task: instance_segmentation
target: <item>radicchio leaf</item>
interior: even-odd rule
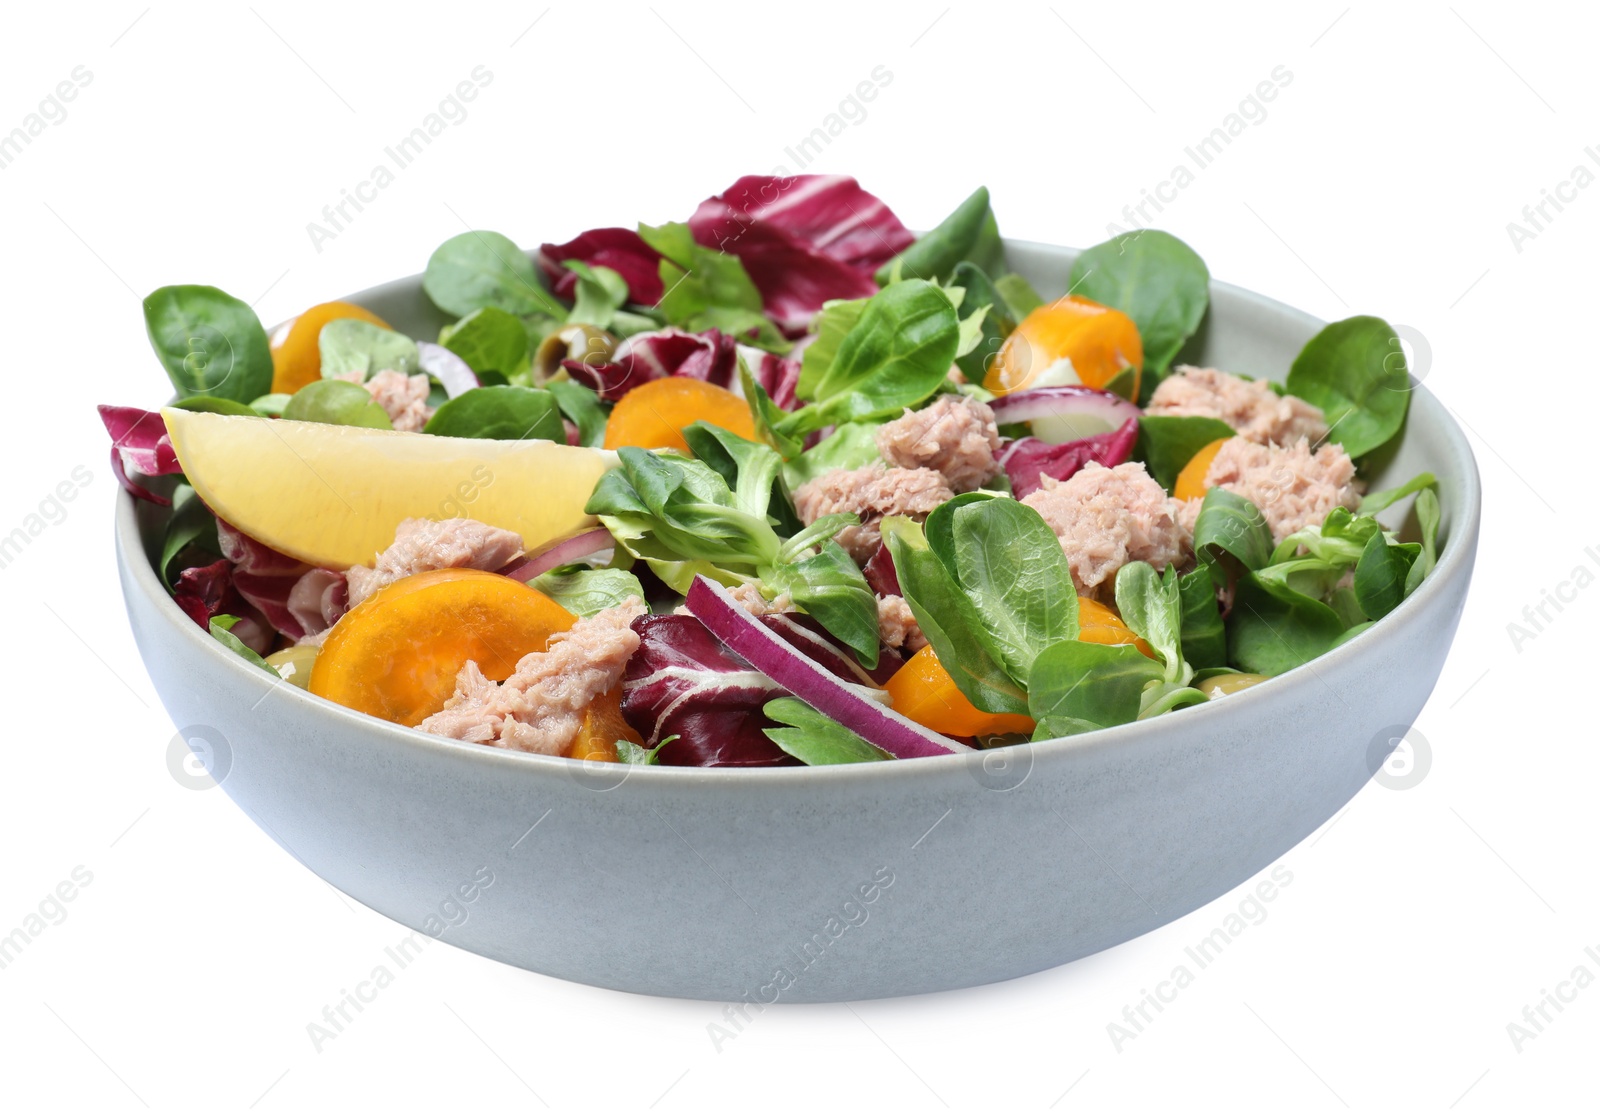
[[[762,296],[765,311],[792,337],[803,331],[828,300],[869,297],[878,290],[871,274],[915,239],[881,200],[866,192],[849,176],[800,175],[787,177],[745,176],[724,192],[701,203],[689,223],[697,243],[737,256]]]
[[[642,643],[629,662],[623,680],[622,712],[651,748],[676,734],[660,751],[658,764],[679,766],[742,767],[787,765],[796,762],[762,732],[777,725],[761,711],[767,701],[790,694],[728,649],[696,617],[676,614],[639,616],[632,624]],[[849,651],[840,647],[810,617],[789,613],[763,616],[761,622],[793,646],[842,679],[862,685],[881,685],[903,663],[896,653],[885,650],[875,671],[865,671]]]
[[[615,402],[634,388],[651,381],[672,376],[685,376],[706,381],[720,387],[733,389],[737,378],[738,359],[736,339],[713,328],[697,334],[674,328],[633,335],[619,345],[610,363],[596,364],[566,359],[561,364],[576,381],[594,390],[605,400]]]
[[[233,615],[240,618],[231,631],[253,651],[263,655],[274,642],[274,634],[259,612],[250,607],[233,583],[233,564],[226,558],[205,566],[188,568],[181,572],[173,589],[174,602],[204,631],[209,632],[212,619],[222,615]]]
[[[1049,444],[1032,437],[1011,440],[1003,446],[998,460],[1010,480],[1014,497],[1020,499],[1039,489],[1044,475],[1063,482],[1092,461],[1110,468],[1127,461],[1137,440],[1139,429],[1138,419],[1130,419],[1116,430],[1060,444]]]
[[[660,254],[646,243],[635,230],[617,227],[589,230],[563,245],[543,244],[536,260],[549,281],[555,294],[566,299],[574,298],[578,275],[562,265],[564,261],[575,259],[590,266],[604,266],[617,272],[628,284],[628,302],[652,306],[662,298],[663,288],[659,273]]]
[[[239,595],[261,612],[273,627],[291,640],[297,640],[307,634],[308,628],[290,607],[290,598],[301,578],[312,570],[307,564],[282,554],[239,531],[219,518],[217,524],[218,543],[224,557],[233,564],[232,582]]]
[[[182,473],[161,414],[133,407],[99,405],[98,410],[102,421],[113,440],[111,461],[113,473],[124,489],[137,498],[162,506],[170,506],[170,500],[145,488],[129,475],[134,472],[148,476],[157,476]]]

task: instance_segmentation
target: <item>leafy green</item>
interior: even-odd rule
[[[501,234],[488,231],[468,231],[448,239],[436,249],[428,261],[423,278],[423,289],[438,308],[461,318],[487,306],[493,306],[518,316],[542,314],[565,320],[567,311],[541,287],[532,260],[512,241]]]
[[[1129,562],[1119,570],[1114,587],[1117,606],[1124,623],[1151,646],[1165,667],[1165,681],[1185,685],[1192,676],[1192,669],[1185,663],[1181,644],[1184,610],[1175,567],[1170,564],[1160,576],[1148,562]]]
[[[503,385],[473,388],[441,405],[423,428],[425,433],[442,436],[506,440],[541,439],[565,443],[565,432],[556,398],[549,391],[518,386]]]
[[[723,428],[698,420],[683,429],[683,436],[695,458],[718,473],[728,487],[735,507],[753,516],[766,516],[771,506],[774,489],[782,464],[777,454],[764,444],[746,439]]]
[[[812,324],[813,340],[804,350],[801,357],[801,370],[797,385],[797,397],[802,400],[815,400],[818,384],[834,362],[840,345],[859,320],[869,300],[862,298],[853,300],[837,300],[826,302]]]
[[[1358,316],[1330,324],[1309,341],[1291,366],[1286,382],[1287,391],[1322,408],[1330,429],[1329,439],[1341,445],[1354,458],[1386,444],[1403,426],[1409,399],[1410,382],[1404,352],[1393,327],[1378,317]]]
[[[1264,584],[1248,573],[1239,578],[1228,626],[1229,663],[1246,672],[1274,675],[1309,662],[1333,646],[1347,626],[1331,606],[1280,585]]]
[[[162,287],[145,298],[143,305],[147,333],[152,346],[180,397],[206,395],[247,403],[271,391],[273,363],[266,333],[251,306],[216,288],[199,284]]]
[[[415,342],[409,337],[359,319],[343,318],[330,321],[323,326],[318,338],[322,377],[327,378],[342,377],[350,373],[360,373],[363,380],[382,370],[393,370],[409,375],[418,372],[420,360]]]
[[[255,417],[258,413],[253,406],[231,399],[206,395],[197,395],[180,399],[171,406],[188,411]]]
[[[829,539],[816,553],[763,570],[763,581],[777,591],[789,593],[793,602],[854,651],[863,666],[870,670],[876,667],[879,656],[879,636],[877,599],[867,584],[861,570],[839,544]]]
[[[902,594],[938,658],[960,690],[979,709],[997,713],[1028,713],[1028,694],[990,652],[988,638],[983,632],[984,621],[970,597],[965,593],[930,547],[920,525],[902,517],[887,517],[879,524],[893,559]]]
[[[755,379],[747,362],[740,355],[738,362],[741,389],[748,405],[757,437],[770,446],[785,460],[800,455],[804,444],[803,438],[781,432],[778,427],[786,421],[788,413],[774,402],[768,392]]]
[[[768,718],[793,728],[765,728],[764,733],[785,752],[809,765],[820,765],[877,761],[894,759],[889,754],[799,699],[790,696],[770,700],[764,705],[763,712]]]
[[[208,629],[211,636],[242,658],[277,677],[277,672],[256,652],[241,641],[231,630],[240,620],[238,616],[227,614],[219,614],[210,619]]]
[[[292,395],[285,393],[270,393],[251,401],[250,406],[253,412],[264,417],[280,418]]]
[[[1165,371],[1186,340],[1197,331],[1208,307],[1210,274],[1203,261],[1185,242],[1160,230],[1147,229],[1120,234],[1079,254],[1069,276],[1069,291],[1126,313],[1137,325],[1144,350],[1144,366],[1152,382]]]
[[[1212,488],[1206,493],[1196,522],[1193,545],[1195,553],[1203,558],[1214,559],[1217,552],[1226,553],[1239,561],[1246,569],[1253,570],[1266,565],[1272,555],[1272,535],[1261,512],[1248,499],[1223,488]]]
[[[1068,563],[1058,539],[1036,510],[1007,497],[972,492],[944,503],[929,516],[925,529],[929,547],[970,602],[980,622],[976,634],[1019,687],[1027,689],[1033,660],[1048,646],[1078,635],[1078,603]]]
[[[1013,317],[1019,321],[1045,302],[1025,277],[1014,273],[1008,273],[995,280],[994,286],[1003,298]]]
[[[1179,578],[1179,590],[1183,613],[1180,637],[1185,658],[1196,671],[1227,666],[1227,638],[1216,595],[1216,588],[1210,565],[1203,564]]]
[[[527,365],[530,353],[528,332],[524,321],[497,306],[485,306],[441,330],[438,343],[461,357],[476,373],[498,373],[509,378],[519,374]]]
[[[670,742],[677,739],[677,734],[663,739],[657,746],[648,749],[626,739],[619,739],[616,743],[619,763],[635,765],[659,765],[658,754]]]
[[[1034,662],[1027,709],[1037,724],[1033,740],[1045,740],[1131,722],[1139,718],[1145,688],[1163,681],[1163,668],[1130,645],[1109,646],[1068,639],[1046,648]]]
[[[974,347],[958,355],[956,363],[968,381],[979,384],[983,381],[987,368],[1017,324],[1001,294],[983,271],[970,261],[962,261],[955,266],[952,283],[963,290],[964,297],[957,311],[964,321],[982,311],[978,342]]]
[[[640,236],[665,258],[657,265],[664,292],[657,304],[669,323],[696,332],[714,328],[738,337],[741,341],[778,352],[786,352],[790,345],[764,313],[762,297],[738,257],[696,243],[688,224],[670,223],[659,226],[639,225]]]
[[[586,617],[623,603],[630,595],[644,600],[645,595],[638,578],[628,570],[617,568],[560,567],[540,575],[529,583],[531,587],[547,595],[569,611],[581,617]]]
[[[958,263],[964,260],[971,261],[986,271],[999,271],[1004,265],[1004,254],[987,187],[979,187],[939,224],[878,270],[875,278],[881,286],[901,277],[940,281],[949,277]]]
[[[608,415],[597,393],[586,386],[569,379],[555,379],[546,382],[542,387],[554,396],[563,415],[578,427],[580,444],[589,447],[602,446]]]
[[[1373,534],[1356,565],[1353,589],[1358,603],[1367,617],[1377,620],[1387,615],[1405,598],[1408,575],[1422,548],[1416,543],[1390,544],[1381,532]]]
[[[298,390],[283,408],[283,419],[379,429],[393,429],[389,416],[364,387],[344,380],[331,379],[315,381]]]
[[[572,258],[561,265],[575,273],[574,304],[567,316],[567,322],[588,324],[604,330],[611,326],[617,311],[626,303],[629,292],[628,282],[616,270],[601,266],[592,266]]]
[[[1231,438],[1236,433],[1230,425],[1220,419],[1204,416],[1144,415],[1139,418],[1139,436],[1133,454],[1133,458],[1144,461],[1150,476],[1171,492],[1178,475],[1198,451],[1216,440]]]
[[[1387,509],[1405,497],[1436,485],[1436,478],[1432,473],[1424,472],[1418,474],[1400,486],[1369,493],[1364,496],[1357,511],[1359,515],[1366,516],[1374,515]]]
[[[1436,541],[1441,519],[1441,508],[1436,494],[1429,488],[1419,492],[1414,508],[1421,532],[1420,552],[1412,564],[1405,583],[1405,592],[1407,596],[1414,592],[1436,564],[1437,558]]]
[[[783,434],[799,435],[843,422],[881,419],[898,415],[903,408],[919,404],[945,383],[961,339],[960,320],[946,290],[921,280],[909,280],[889,286],[868,301],[859,318],[840,343],[831,365],[814,386],[815,402],[790,415],[778,425]]]
[[[166,527],[158,567],[161,576],[171,587],[176,581],[175,561],[190,550],[209,556],[222,557],[217,539],[215,518],[188,484],[179,483],[172,494],[173,510]]]
[[[797,489],[806,482],[834,469],[854,469],[883,459],[876,442],[877,423],[847,423],[841,425],[810,449],[791,459],[784,465],[784,476],[791,489]]]

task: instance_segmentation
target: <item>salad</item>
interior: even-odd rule
[[[987,190],[978,189],[933,230],[917,237],[851,177],[746,176],[680,222],[592,230],[529,255],[502,234],[473,230],[447,240],[429,258],[421,286],[446,323],[434,337],[407,337],[368,307],[324,302],[268,333],[247,304],[209,286],[162,287],[143,304],[150,340],[179,397],[163,411],[102,406],[117,477],[134,497],[171,508],[156,563],[178,606],[207,633],[266,673],[360,712],[457,740],[603,762],[732,767],[866,762],[937,755],[1090,732],[1222,699],[1316,658],[1382,619],[1434,568],[1440,509],[1431,474],[1383,492],[1368,492],[1362,470],[1402,429],[1411,385],[1395,330],[1375,316],[1333,322],[1306,344],[1282,383],[1184,362],[1208,309],[1209,272],[1194,250],[1164,231],[1124,233],[1077,256],[1065,296],[1047,301],[1008,266]],[[1416,539],[1403,542],[1374,515],[1412,496]]]

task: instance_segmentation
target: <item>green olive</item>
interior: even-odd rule
[[[320,649],[313,645],[294,645],[273,653],[266,657],[266,661],[284,680],[302,688],[308,688],[312,667]]]
[[[536,382],[542,383],[560,371],[562,360],[576,360],[591,364],[605,363],[610,360],[620,340],[605,330],[586,324],[567,324],[553,331],[544,338],[534,355],[533,368]]]
[[[1236,672],[1213,677],[1197,685],[1207,698],[1212,700],[1225,697],[1266,681],[1271,676]]]

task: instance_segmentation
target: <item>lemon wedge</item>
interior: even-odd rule
[[[393,542],[397,525],[406,518],[470,518],[520,534],[527,550],[596,524],[583,510],[598,479],[617,462],[614,453],[538,440],[507,441],[448,437],[165,408],[161,411],[179,463],[198,496],[216,515],[245,534],[281,552],[312,565],[336,569],[372,562],[375,555]]]

